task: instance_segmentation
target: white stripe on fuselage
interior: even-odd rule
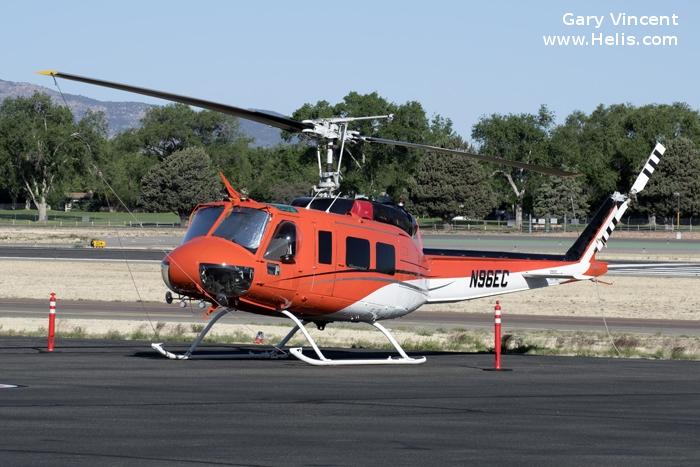
[[[379,320],[396,318],[410,313],[426,303],[442,303],[462,301],[556,285],[572,280],[589,279],[584,274],[590,266],[588,263],[576,263],[564,266],[508,273],[507,278],[499,277],[498,281],[492,280],[488,287],[485,280],[482,285],[473,281],[471,276],[448,278],[422,279],[388,284],[341,310],[325,317],[330,321],[356,321],[371,322]]]
[[[568,265],[539,269],[515,272],[504,270],[497,270],[491,280],[478,278],[475,280],[471,275],[462,277],[429,279],[429,288],[428,303],[440,303],[460,301],[515,292],[561,284],[572,279],[579,280],[589,278],[584,274],[591,265],[587,263],[576,263]]]
[[[414,311],[421,306],[426,303],[428,295],[427,279],[418,279],[409,281],[390,283],[376,290],[362,299],[337,312],[325,317],[330,321],[355,321],[372,322],[378,320],[396,318]]]

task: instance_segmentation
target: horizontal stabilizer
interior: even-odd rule
[[[568,274],[556,274],[534,273],[523,273],[523,277],[527,279],[530,278],[558,279],[576,279],[585,278],[585,276],[574,275]]]

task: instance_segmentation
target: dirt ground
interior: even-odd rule
[[[582,316],[660,319],[700,320],[700,280],[691,278],[609,276],[603,279],[613,285],[597,284],[589,281],[579,282],[496,297],[451,304],[425,305],[424,310],[462,311],[469,312],[490,312],[496,299],[500,300],[504,313],[563,316]]]
[[[67,247],[72,246],[86,246],[91,238],[120,237],[126,239],[133,238],[172,237],[180,239],[184,233],[184,229],[170,228],[124,228],[102,227],[59,227],[51,226],[39,227],[11,226],[3,225],[0,229],[0,244],[4,243],[16,245],[59,245]]]
[[[0,265],[1,270],[6,272],[0,275],[0,298],[41,298],[53,291],[61,299],[120,301],[162,301],[166,288],[161,279],[159,263],[124,262],[6,260],[1,260]]]
[[[604,279],[614,285],[595,284],[587,281],[506,295],[499,297],[504,313],[567,316],[594,316],[665,319],[700,319],[700,279],[687,278],[610,276]],[[159,264],[131,262],[127,264],[119,262],[102,263],[97,262],[1,260],[0,267],[4,272],[0,277],[0,298],[44,298],[53,290],[60,299],[82,299],[116,301],[162,301],[166,289],[161,279]],[[492,312],[495,298],[485,298],[466,302],[451,304],[427,305],[425,309],[465,312]]]

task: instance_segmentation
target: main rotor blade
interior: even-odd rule
[[[575,173],[569,172],[559,169],[535,164],[531,164],[503,159],[491,156],[487,156],[456,149],[449,149],[435,146],[399,141],[373,137],[360,136],[359,138],[363,141],[374,143],[419,149],[441,153],[462,155],[479,161],[520,168],[531,171],[561,177],[575,177],[581,175]]]
[[[313,126],[287,117],[275,115],[263,112],[241,108],[196,98],[124,84],[49,70],[37,72],[43,75],[66,79],[95,85],[117,89],[158,98],[220,112],[237,117],[265,124],[292,132],[300,132]]]

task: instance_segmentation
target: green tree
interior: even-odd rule
[[[90,168],[93,184],[92,189],[95,193],[91,204],[93,208],[109,207],[111,211],[124,209],[135,210],[138,206],[141,179],[153,165],[158,163],[158,157],[147,155],[137,149],[138,145],[133,142],[134,130],[127,130],[106,141],[96,153],[94,165]]]
[[[5,150],[2,144],[0,142],[0,191],[4,191],[7,196],[12,200],[13,205],[17,202],[19,198],[24,192],[23,184],[10,155]]]
[[[196,111],[185,105],[173,104],[162,107],[154,107],[149,110],[141,121],[141,127],[124,131],[113,138],[97,164],[110,188],[103,184],[98,185],[99,199],[113,209],[120,206],[118,198],[131,210],[139,205],[141,181],[152,168],[175,152],[192,147],[205,147],[212,167],[234,173],[237,167],[249,165],[247,156],[249,140],[240,134],[238,119],[216,112],[208,111]]]
[[[211,147],[218,144],[229,143],[241,138],[237,119],[214,111],[196,111],[184,104],[172,104],[161,107],[152,107],[143,118],[141,127],[126,134],[121,141],[124,149],[129,149],[133,151],[142,151],[145,155],[156,156],[161,160],[175,152],[193,146]]]
[[[39,221],[47,221],[48,200],[65,180],[84,172],[88,166],[90,152],[79,138],[81,128],[74,124],[72,115],[67,108],[53,104],[47,95],[36,93],[28,98],[7,98],[0,107],[0,150],[10,160],[26,191],[39,211]]]
[[[392,103],[376,93],[362,94],[350,92],[338,103],[333,105],[323,99],[315,104],[305,104],[294,113],[292,117],[299,120],[334,117],[353,117],[394,114],[393,120],[358,121],[351,124],[351,130],[359,131],[363,135],[428,144],[446,144],[450,147],[459,147],[464,142],[453,132],[451,120],[436,116],[430,121],[420,103],[412,101],[401,104]],[[341,191],[345,193],[359,193],[371,196],[387,193],[395,199],[412,190],[415,182],[416,165],[425,153],[424,151],[382,145],[362,144],[346,146],[346,152],[343,156]],[[303,154],[309,162],[315,159],[315,153],[308,151]],[[313,155],[313,159],[309,158],[309,154]]]
[[[589,206],[584,188],[584,178],[580,177],[569,179],[565,179],[558,177],[553,177],[549,178],[544,178],[534,192],[533,197],[533,213],[538,217],[577,218],[584,217],[588,214]]]
[[[316,166],[316,158],[313,149],[303,144],[291,144],[268,148],[247,148],[231,154],[229,158],[230,163],[224,167],[224,172],[233,185],[239,189],[245,190],[252,198],[260,201],[287,202],[298,196],[308,194],[313,184],[317,181],[318,173]]]
[[[99,204],[108,206],[112,211],[126,209],[133,210],[139,206],[140,189],[142,179],[154,165],[158,164],[157,158],[133,152],[123,152],[111,144],[98,165],[97,183],[95,189]]]
[[[416,168],[416,184],[411,194],[411,200],[418,213],[429,217],[438,217],[448,224],[453,217],[460,215],[479,219],[484,217],[495,206],[495,195],[488,179],[486,167],[470,159],[459,155],[430,153],[421,157]]]
[[[473,128],[472,137],[481,144],[481,149],[483,153],[514,161],[547,165],[550,159],[549,154],[549,134],[553,127],[554,115],[544,104],[537,114],[511,114],[505,115],[493,114],[480,120]],[[507,181],[512,193],[511,197],[515,205],[515,226],[517,230],[522,228],[523,207],[526,193],[529,193],[536,184],[537,178],[534,173],[522,169],[501,167],[495,170],[494,175],[501,174]]]
[[[646,188],[639,196],[639,202],[640,210],[653,216],[659,215],[672,219],[680,204],[680,211],[682,216],[700,216],[700,151],[697,145],[688,138],[684,137],[678,137],[668,142],[666,151]]]
[[[587,190],[594,204],[600,203],[606,196],[615,191],[626,193],[641,169],[656,142],[666,143],[678,137],[685,137],[697,144],[700,144],[700,114],[681,102],[670,105],[648,105],[637,107],[628,104],[600,105],[589,115],[574,111],[552,134],[553,162],[564,161],[571,167],[575,167],[585,175]],[[646,212],[646,207],[640,203],[636,209],[641,212]]]
[[[221,198],[221,187],[208,155],[203,148],[194,147],[175,152],[153,167],[149,171],[142,179],[140,204],[146,209],[152,211],[177,213],[184,223],[194,207],[198,204]]]

